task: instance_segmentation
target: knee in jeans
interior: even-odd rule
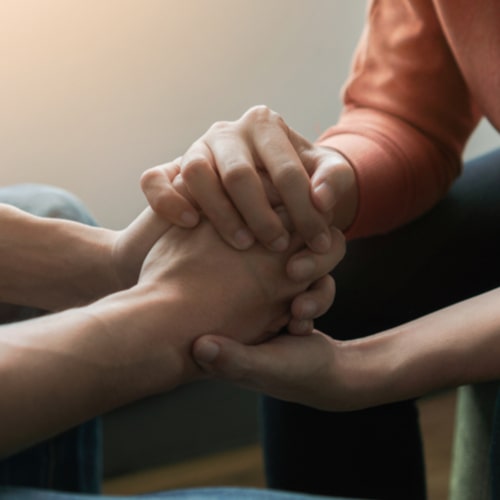
[[[90,225],[95,225],[93,218],[80,200],[75,196],[66,190],[53,186],[41,184],[20,184],[0,189],[0,202],[7,203],[30,213],[41,217],[58,218],[77,221]]]

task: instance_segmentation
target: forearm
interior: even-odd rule
[[[196,375],[197,371],[189,359],[189,350],[193,335],[199,334],[195,330],[189,331],[184,318],[188,315],[183,302],[179,302],[175,295],[158,294],[153,287],[137,287],[115,294],[86,307],[74,309],[21,323],[5,326],[0,329],[0,405],[1,412],[0,441],[0,455],[5,456],[39,440],[60,432],[89,418],[145,396],[170,389]]]
[[[111,260],[112,256],[109,250],[114,232],[60,219],[46,219],[33,216],[6,205],[0,205],[0,220],[2,228],[0,235],[0,301],[41,308],[48,310],[57,310],[88,303],[116,290],[118,283]]]
[[[500,378],[500,288],[428,315],[385,332],[361,339],[342,343],[342,359],[346,370],[348,383],[354,396],[353,403],[356,407],[370,406],[419,396],[438,389]]]

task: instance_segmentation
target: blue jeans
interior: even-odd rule
[[[103,499],[106,498],[117,500],[135,499],[164,500],[343,500],[310,495],[305,495],[272,491],[263,489],[222,487],[220,488],[203,488],[176,490],[136,496],[132,497],[128,496],[98,497]],[[47,491],[20,489],[2,489],[0,486],[0,498],[3,500],[93,500],[97,497],[90,495],[78,495]]]
[[[455,183],[446,197],[428,213],[417,220],[386,235],[350,242],[345,259],[334,272],[337,285],[337,296],[332,309],[315,324],[319,329],[341,339],[363,337],[408,321],[437,309],[500,286],[500,149],[466,164],[463,174]],[[417,407],[412,400],[356,412],[342,413],[324,412],[264,397],[262,404],[263,430],[266,470],[269,485],[274,488],[328,495],[352,496],[390,500],[420,500],[426,498],[424,465]],[[493,473],[500,468],[500,401],[494,422]]]

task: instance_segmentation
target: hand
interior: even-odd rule
[[[308,289],[312,283],[324,275],[341,260],[345,252],[344,239],[339,230],[331,229],[329,236],[331,246],[328,252],[321,255],[313,253],[305,247],[301,238],[296,234],[292,236],[289,251],[282,253],[270,252],[259,244],[244,252],[238,251],[230,247],[223,241],[209,222],[205,220],[196,229],[189,230],[173,227],[158,240],[145,260],[140,273],[139,284],[151,284],[159,286],[167,293],[180,294],[190,306],[190,316],[185,319],[193,325],[192,331],[198,335],[216,332],[223,335],[229,335],[244,343],[254,343],[270,337],[288,323],[290,315],[290,303],[296,295]],[[319,307],[325,310],[331,304],[330,300]],[[331,285],[331,300],[335,289]],[[308,294],[316,293],[313,289]]]
[[[291,237],[275,212],[262,179],[268,179],[288,212],[294,227],[313,251],[322,253],[330,247],[328,225],[332,223],[344,230],[353,220],[357,204],[357,187],[353,169],[343,156],[331,149],[315,146],[290,128],[278,114],[263,106],[252,107],[237,121],[216,123],[176,161],[145,171],[141,181],[144,192],[153,209],[166,220],[182,227],[193,227],[199,221],[198,206],[225,240],[237,249],[248,249],[256,239],[271,250],[284,251]]]
[[[264,393],[283,400],[294,402],[329,411],[350,410],[359,403],[353,395],[348,374],[350,370],[343,358],[343,343],[329,337],[318,331],[314,331],[311,335],[301,337],[283,334],[259,345],[247,346],[230,339],[216,336],[201,337],[194,343],[192,352],[195,360],[208,375],[236,383],[242,387]]]
[[[171,224],[159,217],[148,207],[130,224],[124,229],[120,231],[107,231],[110,236],[109,251],[111,259],[111,267],[117,283],[115,287],[116,290],[126,289],[136,284],[138,279],[141,268],[146,256],[158,239],[170,229]]]
[[[107,245],[111,257],[112,283],[108,291],[115,291],[129,288],[137,283],[141,267],[146,256],[158,239],[170,229],[171,225],[155,214],[151,209],[147,207],[126,229],[119,231],[102,230],[109,244]],[[330,275],[320,277],[305,290],[292,299],[290,310],[292,317],[288,325],[289,333],[300,334],[310,333],[313,328],[312,318],[317,317],[325,313],[333,302],[335,291],[334,282]],[[292,258],[289,262],[287,267],[292,279],[300,281],[313,281],[313,278],[321,275],[320,270],[327,271],[320,262],[321,258],[316,256],[304,249]],[[341,235],[337,234],[335,251],[340,260],[345,250],[345,244]],[[298,261],[310,269],[309,274],[297,273],[297,265]]]

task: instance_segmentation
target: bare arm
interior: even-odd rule
[[[136,283],[141,264],[147,252],[169,225],[155,217],[151,210],[146,210],[124,231],[115,231],[87,226],[76,222],[36,217],[10,206],[0,204],[0,302],[5,302],[36,307],[52,311],[89,303],[108,294]]]
[[[204,369],[212,375],[237,382],[246,387],[265,392],[279,398],[329,410],[353,410],[419,396],[434,390],[463,384],[500,378],[500,292],[499,288],[381,333],[361,339],[340,342],[319,332],[307,337],[282,336],[257,346],[246,347],[230,340],[212,336],[199,339],[194,346],[194,355]]]
[[[291,280],[285,271],[287,258],[304,247],[300,238],[295,238],[287,254],[272,253],[257,245],[246,252],[235,251],[223,242],[206,220],[193,230],[169,229],[155,243],[142,264],[136,285],[87,305],[25,322],[4,326],[0,330],[0,455],[8,455],[38,440],[61,431],[90,417],[145,396],[165,391],[202,374],[190,357],[190,348],[195,339],[202,335],[215,332],[236,338],[241,342],[252,343],[269,337],[287,322],[290,300],[342,259],[344,249],[343,239],[338,231],[332,230],[331,237],[333,244],[331,251],[321,257],[313,256],[316,268],[310,278]],[[132,250],[142,247],[143,226],[159,230],[165,224],[147,213],[129,228],[122,245]]]
[[[143,287],[116,294],[84,308],[73,309],[20,323],[3,326],[0,330],[0,457],[6,456],[111,409],[149,394],[153,391],[154,372],[161,360],[165,391],[180,378],[179,362],[180,346],[169,337],[170,330],[164,335],[164,342],[146,352],[148,337],[150,341],[154,323],[161,324],[163,315],[169,318],[169,328],[178,333],[182,334],[183,320],[175,315],[180,311],[174,298],[162,297],[160,302],[153,290],[147,290]]]

